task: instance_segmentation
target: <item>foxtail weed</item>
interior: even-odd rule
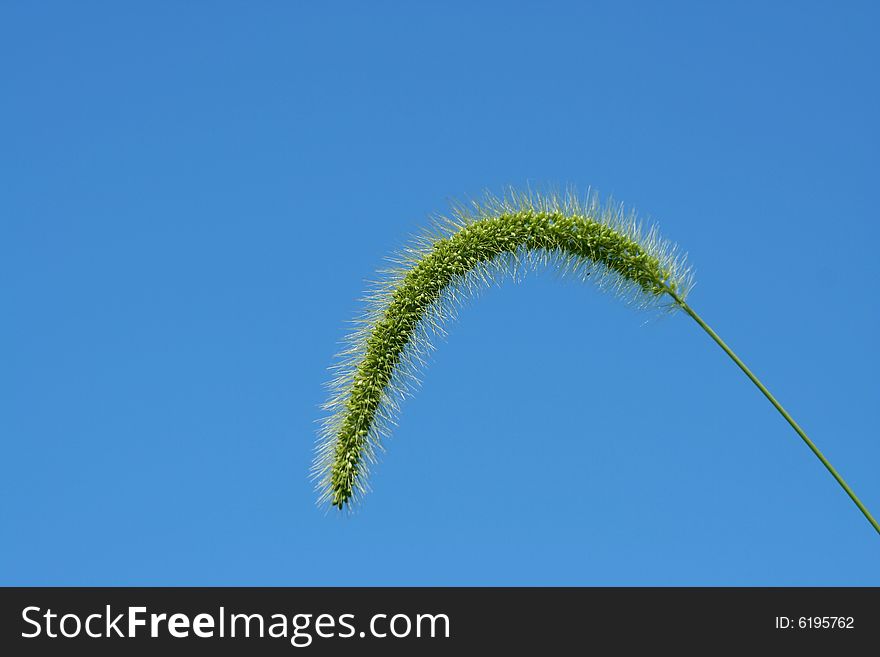
[[[324,407],[327,414],[321,425],[312,471],[319,493],[319,501],[342,509],[368,490],[367,476],[400,409],[400,403],[418,384],[417,374],[424,365],[433,337],[445,335],[445,325],[454,317],[461,302],[488,286],[508,278],[516,279],[538,267],[552,267],[564,275],[591,281],[637,307],[685,312],[719,345],[780,413],[851,498],[879,534],[880,526],[835,468],[763,384],[702,318],[685,301],[693,283],[692,270],[674,245],[660,236],[655,227],[645,228],[634,214],[618,204],[600,202],[594,193],[579,197],[573,191],[562,195],[510,191],[502,197],[487,196],[482,202],[454,206],[451,215],[435,220],[432,226],[393,259],[394,266],[365,298],[367,308],[335,364],[330,397]]]

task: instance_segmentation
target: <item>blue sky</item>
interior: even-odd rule
[[[0,8],[0,440],[0,584],[370,584],[733,585],[880,584],[880,538],[788,426],[715,345],[684,315],[653,319],[592,288],[542,274],[492,290],[465,309],[435,353],[418,395],[408,401],[363,506],[349,517],[319,509],[307,474],[329,366],[374,269],[450,201],[513,185],[588,185],[636,208],[688,252],[698,278],[690,302],[761,376],[875,513],[880,512],[878,392],[877,202],[880,96],[876,80],[878,11],[873,3],[319,3],[11,3]]]

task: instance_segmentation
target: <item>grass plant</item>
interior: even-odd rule
[[[685,301],[694,281],[685,257],[653,227],[646,227],[620,204],[601,203],[595,194],[547,194],[511,191],[502,197],[488,196],[480,202],[454,206],[451,215],[441,218],[399,254],[365,299],[366,309],[337,361],[311,473],[319,489],[319,501],[342,509],[368,490],[367,475],[395,421],[402,399],[414,390],[434,337],[445,335],[445,325],[454,318],[461,303],[485,287],[509,279],[517,279],[537,267],[551,267],[567,276],[591,281],[637,307],[685,312],[720,346],[785,419],[846,492],[879,534],[880,526],[835,468],[757,377]]]

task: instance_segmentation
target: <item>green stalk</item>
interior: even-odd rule
[[[724,351],[748,377],[770,402],[790,425],[831,474],[859,509],[876,531],[880,534],[880,525],[851,488],[814,443],[797,423],[762,383],[709,325],[682,299],[672,290],[667,287],[667,292],[676,302]]]

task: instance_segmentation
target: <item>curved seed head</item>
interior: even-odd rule
[[[481,289],[510,277],[516,280],[531,269],[552,266],[563,274],[591,281],[638,306],[673,309],[678,306],[670,292],[684,300],[692,284],[691,270],[672,244],[662,239],[654,228],[644,229],[634,214],[613,203],[600,203],[593,193],[580,198],[571,192],[561,195],[511,191],[502,197],[487,196],[483,201],[455,206],[450,216],[437,218],[429,229],[392,259],[394,265],[365,297],[366,310],[334,366],[336,377],[330,382],[331,395],[324,408],[327,413],[320,430],[312,473],[319,492],[319,502],[342,508],[367,491],[367,474],[398,412],[400,401],[418,386],[417,376],[434,336],[445,335],[444,324],[455,317],[458,306]]]

